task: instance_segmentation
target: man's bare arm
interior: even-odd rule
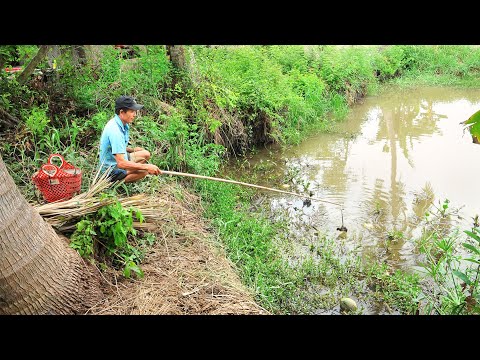
[[[161,174],[161,170],[155,165],[151,164],[145,164],[133,162],[134,161],[125,160],[124,155],[125,154],[114,154],[115,159],[117,163],[117,167],[128,171],[146,171],[150,174],[154,175],[158,175]]]

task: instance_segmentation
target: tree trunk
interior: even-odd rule
[[[33,73],[36,67],[45,57],[47,53],[51,47],[51,45],[41,45],[37,53],[33,59],[31,60],[27,66],[18,77],[18,81],[20,84],[24,84],[32,73]]]
[[[186,70],[185,51],[185,47],[182,45],[166,45],[167,54],[170,58],[170,60],[173,64],[173,65],[179,69]]]
[[[91,270],[77,252],[68,246],[67,241],[62,240],[53,229],[23,197],[9,174],[3,161],[0,156],[0,315],[7,314],[82,314],[102,298],[98,273]]]
[[[0,55],[0,71],[4,71],[4,69],[3,69],[5,65],[6,61],[6,57],[1,54]]]
[[[86,61],[86,54],[85,47],[82,45],[76,45],[72,46],[72,51],[76,62],[81,65],[85,65]]]

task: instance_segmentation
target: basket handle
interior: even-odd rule
[[[44,164],[41,166],[41,170],[50,177],[54,177],[57,173],[59,169],[56,165],[52,164]],[[53,175],[52,173],[53,170]]]
[[[62,169],[65,162],[65,160],[62,155],[58,154],[51,154],[48,159],[47,163],[56,166],[56,165],[52,163],[52,159],[55,158],[55,157],[60,159],[61,161],[61,165],[57,167],[59,168]]]

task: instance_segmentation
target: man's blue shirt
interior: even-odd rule
[[[129,140],[129,124],[124,125],[118,115],[116,115],[108,121],[103,130],[100,140],[100,166],[102,166],[102,170],[104,170],[110,166],[116,167],[117,164],[113,154],[124,154],[124,158],[128,160],[126,148]]]

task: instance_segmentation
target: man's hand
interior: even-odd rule
[[[161,173],[161,171],[156,165],[152,164],[146,164],[148,173],[152,175],[160,175]]]
[[[127,177],[131,174],[137,173],[139,172],[143,173],[143,176],[146,176],[145,172],[151,175],[158,175],[162,174],[161,170],[157,166],[153,164],[147,164],[139,163],[131,161],[125,159],[123,153],[119,153],[114,155],[117,162],[118,168],[127,170]]]

